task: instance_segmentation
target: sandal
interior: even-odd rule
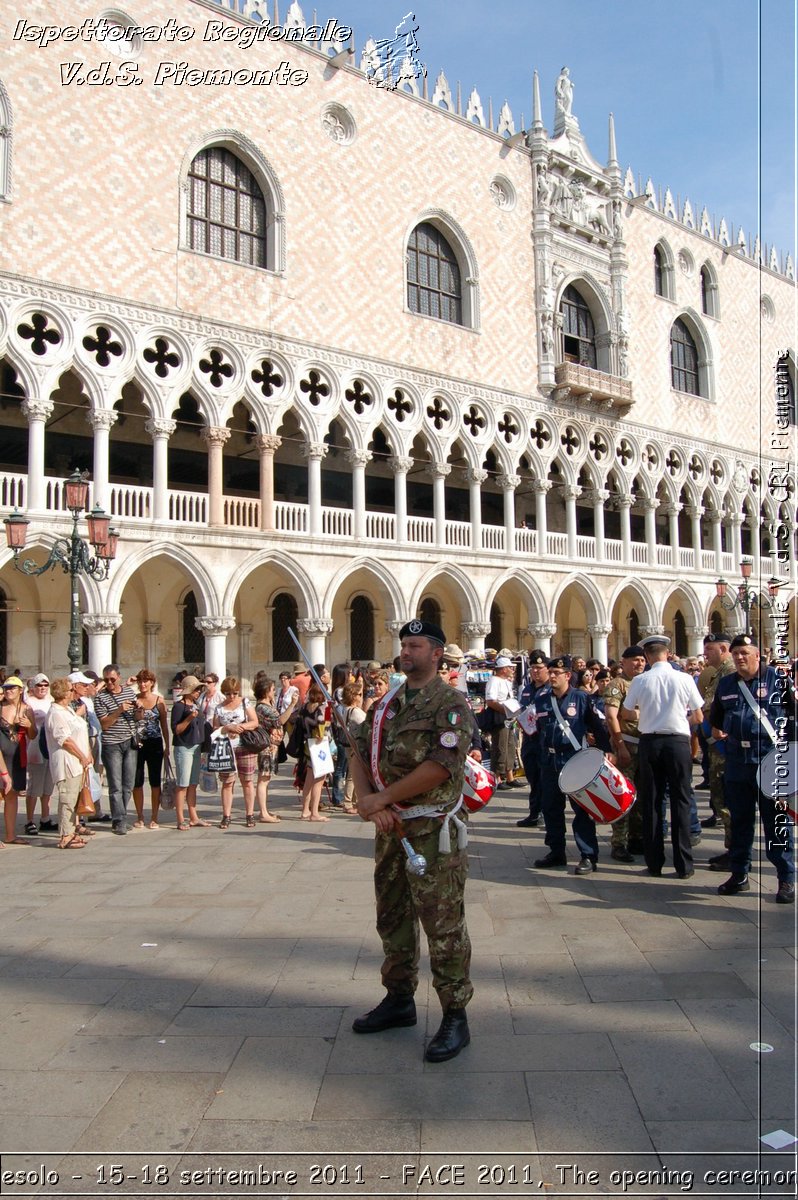
[[[188,822],[178,822],[175,828],[179,831],[188,831],[191,827]]]
[[[254,828],[255,822],[254,814],[247,814],[245,822],[247,828]]]
[[[27,836],[33,836],[38,835],[39,830],[35,822],[31,821],[31,822],[26,823],[24,831]]]
[[[65,842],[58,842],[58,848],[61,849],[84,848],[87,844],[85,840],[75,834],[70,839]]]
[[[190,822],[190,828],[201,827],[211,827],[211,823],[205,820],[201,819],[197,819],[196,821]]]
[[[264,816],[260,816],[258,819],[259,823],[274,823],[278,822],[282,819],[275,814],[270,813]]]
[[[155,830],[160,829],[160,825],[156,821],[152,820],[149,825],[149,830]],[[95,831],[91,831],[92,833]]]
[[[231,816],[223,816],[218,827],[224,830],[228,829],[231,823]]]

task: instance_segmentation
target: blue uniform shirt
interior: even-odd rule
[[[710,723],[727,734],[724,744],[728,767],[751,765],[758,765],[773,747],[773,742],[756,717],[739,686],[742,678],[734,671],[719,680],[710,711]],[[746,684],[754,700],[767,716],[776,733],[790,741],[795,740],[795,695],[789,677],[781,674],[771,667],[765,667]]]
[[[553,766],[558,771],[577,751],[558,721],[553,708],[551,686],[547,685],[535,695],[534,702],[537,718],[537,737],[542,765]],[[594,697],[570,687],[568,691],[556,701],[562,717],[569,727],[577,742],[582,743],[587,733],[593,733],[598,748],[607,751],[611,748],[605,718],[596,705]]]

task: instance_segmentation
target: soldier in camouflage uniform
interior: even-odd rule
[[[607,724],[618,767],[628,779],[634,782],[637,774],[639,733],[636,719],[630,720],[619,716],[632,679],[645,671],[646,661],[642,647],[636,645],[625,648],[621,657],[622,674],[608,684],[603,697]],[[639,807],[636,803],[622,818],[614,822],[611,827],[611,857],[617,861],[629,863],[634,861],[634,852],[642,853],[642,815]]]
[[[378,791],[361,762],[354,758],[352,766],[360,816],[376,824],[375,883],[378,930],[385,953],[381,977],[388,994],[376,1008],[353,1023],[354,1032],[366,1033],[417,1023],[413,996],[418,983],[419,921],[427,936],[433,980],[444,1014],[442,1024],[427,1049],[425,1059],[436,1063],[456,1056],[470,1041],[465,1009],[474,992],[469,977],[471,950],[464,915],[464,891],[467,872],[467,853],[458,846],[457,829],[448,821],[450,849],[439,844],[445,817],[415,813],[420,806],[445,814],[455,808],[462,794],[464,765],[473,730],[468,700],[437,674],[446,639],[441,629],[429,622],[411,621],[401,629],[401,668],[407,677],[390,700],[380,726],[379,706],[374,705],[356,734],[362,757],[371,770],[373,736],[378,737]],[[428,863],[424,875],[410,874],[397,823],[403,808],[413,815],[403,819],[406,837]],[[468,813],[462,807],[456,817],[463,822]]]
[[[727,870],[729,865],[728,849],[731,843],[731,819],[724,792],[725,748],[709,734],[709,718],[705,722],[705,731],[708,735],[710,804],[716,819],[724,828],[724,853],[708,860],[712,870]],[[707,664],[698,677],[697,686],[704,700],[704,712],[709,712],[720,679],[735,671],[734,663],[729,649],[731,638],[727,633],[713,633],[704,637],[704,656]]]

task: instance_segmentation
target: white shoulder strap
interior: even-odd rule
[[[569,725],[562,716],[556,699],[552,691],[551,698],[554,713],[561,728],[565,733],[574,748],[578,751],[583,748],[581,744],[572,732]]]
[[[771,739],[775,745],[778,744],[779,739],[773,726],[766,714],[754,698],[751,692],[743,680],[739,678],[739,687],[746,701],[762,727]]]

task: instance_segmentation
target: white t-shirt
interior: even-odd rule
[[[34,714],[37,737],[27,742],[27,764],[33,766],[40,765],[45,761],[40,748],[39,735],[44,724],[47,713],[53,702],[52,697],[49,693],[45,696],[40,698],[34,695],[27,694],[25,701]]]
[[[691,731],[687,713],[702,708],[703,701],[692,676],[676,670],[667,662],[657,662],[646,672],[633,678],[622,705],[629,709],[637,708],[639,712],[638,726],[640,734],[656,733],[689,736]]]
[[[486,701],[492,700],[502,704],[506,701],[514,698],[514,686],[513,681],[504,678],[498,675],[492,675],[486,685],[485,697]]]

